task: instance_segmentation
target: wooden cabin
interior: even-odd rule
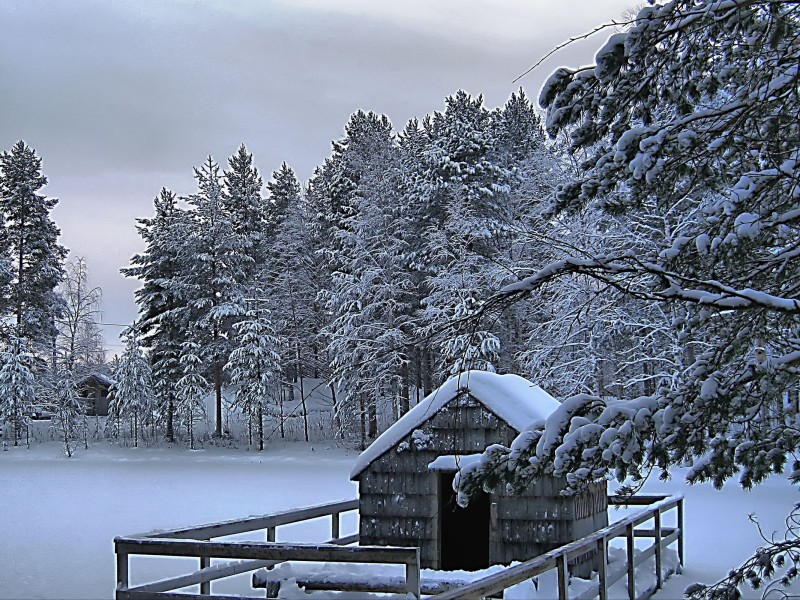
[[[459,465],[492,444],[509,446],[518,433],[535,421],[544,421],[560,404],[542,389],[519,376],[470,371],[449,380],[419,403],[380,436],[358,457],[350,477],[359,482],[360,545],[420,546],[421,566],[441,570],[476,570],[493,565],[526,560],[586,535],[608,524],[606,484],[602,481],[580,495],[560,496],[565,482],[552,478],[533,483],[520,495],[512,495],[502,485],[491,493],[472,498],[467,509],[456,506],[452,482]],[[588,576],[594,565],[594,552],[574,559],[570,570],[578,576]]]
[[[110,400],[109,395],[109,391],[113,381],[106,376],[100,373],[96,373],[86,376],[78,385],[78,395],[81,399],[85,408],[86,414],[90,416],[108,416]]]

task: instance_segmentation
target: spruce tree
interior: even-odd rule
[[[182,278],[186,301],[190,308],[190,322],[194,332],[193,337],[201,346],[201,354],[214,387],[215,403],[215,434],[220,437],[223,433],[222,392],[224,366],[234,346],[232,325],[244,314],[247,290],[245,275],[251,267],[254,259],[247,254],[248,240],[244,234],[237,232],[232,214],[226,209],[222,178],[219,167],[209,156],[205,163],[194,171],[199,190],[185,199],[192,206],[189,237],[192,259]]]
[[[200,347],[197,343],[190,341],[182,343],[178,362],[181,375],[176,384],[176,411],[178,420],[185,425],[191,449],[195,448],[195,435],[194,426],[196,421],[205,417],[206,413],[204,400],[209,388],[208,382],[202,374],[203,362],[201,356]]]
[[[33,355],[29,352],[24,339],[12,337],[0,354],[0,420],[10,424],[15,446],[19,445],[22,436],[23,430],[27,432],[29,418],[36,396],[35,379],[32,371]]]
[[[264,417],[277,402],[276,393],[281,368],[280,364],[279,341],[275,333],[270,312],[262,308],[249,310],[244,319],[235,325],[239,341],[238,346],[231,354],[226,367],[236,388],[235,405],[247,415],[251,423],[255,420],[257,424],[259,450],[264,450]]]
[[[241,263],[241,278],[237,283],[243,285],[253,281],[260,266],[265,260],[267,248],[267,237],[271,228],[269,221],[268,206],[261,194],[263,181],[253,162],[253,157],[242,143],[235,155],[228,159],[229,168],[224,172],[224,189],[221,199],[220,207],[230,221],[233,231],[240,239],[242,244],[239,250],[249,258]]]
[[[116,426],[116,434],[120,435],[119,426],[120,420],[124,419],[128,421],[130,428],[130,435],[136,448],[142,432],[153,417],[153,389],[152,372],[149,360],[147,359],[135,334],[131,333],[127,336],[125,349],[112,374],[114,382],[110,390],[111,400],[109,410],[109,423]]]

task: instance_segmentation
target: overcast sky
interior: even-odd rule
[[[129,324],[137,315],[132,293],[139,284],[117,273],[142,246],[135,230],[135,218],[151,215],[153,198],[163,185],[182,195],[195,191],[191,168],[210,154],[222,164],[244,141],[266,181],[285,160],[304,182],[329,153],[331,140],[340,138],[349,116],[358,108],[386,114],[398,130],[412,117],[443,109],[445,97],[460,88],[483,96],[489,109],[501,105],[520,84],[535,98],[544,79],[556,66],[588,64],[609,33],[563,50],[517,84],[511,82],[559,42],[620,16],[635,0],[196,0],[1,0],[0,5],[0,149],[6,150],[22,138],[39,153],[49,184],[44,192],[61,200],[53,215],[62,232],[61,243],[87,260],[91,282],[104,288],[104,321]],[[119,327],[104,328],[113,351]]]

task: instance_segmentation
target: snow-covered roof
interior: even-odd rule
[[[426,397],[377,438],[357,459],[351,472],[351,479],[354,479],[374,461],[400,442],[403,438],[433,416],[462,391],[467,391],[476,400],[518,432],[522,431],[535,421],[543,421],[559,406],[559,402],[538,386],[519,376],[511,374],[500,375],[483,371],[467,371],[450,379]]]

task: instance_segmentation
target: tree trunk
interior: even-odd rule
[[[168,393],[167,412],[166,435],[167,441],[170,443],[174,443],[174,404],[171,390]]]
[[[373,441],[377,436],[378,427],[377,416],[377,400],[374,396],[367,399],[368,427],[368,438]]]
[[[258,410],[258,425],[259,447],[259,451],[264,451],[264,439],[263,416],[263,407],[259,405]]]
[[[425,347],[423,351],[423,383],[426,393],[430,393],[433,388],[432,363],[431,353],[429,348]]]
[[[303,365],[301,359],[301,355],[300,346],[296,337],[296,349],[297,371],[299,382],[302,408],[304,425],[304,438],[307,443],[309,440],[308,415],[304,390],[303,374]]]
[[[366,450],[366,414],[364,402],[363,394],[359,394],[359,407],[360,439],[360,450]]]
[[[222,371],[219,362],[215,362],[214,367],[215,407],[216,405],[216,425],[215,434],[217,437],[221,437],[223,432],[222,421],[223,416],[222,413]]]
[[[408,412],[410,408],[410,397],[409,366],[408,360],[403,360],[401,368],[401,389],[400,416]]]
[[[341,438],[343,437],[343,433],[341,425],[341,421],[338,408],[335,387],[333,383],[329,383],[329,388],[331,392],[332,402],[332,406],[334,418],[334,426],[336,430],[336,434]]]

